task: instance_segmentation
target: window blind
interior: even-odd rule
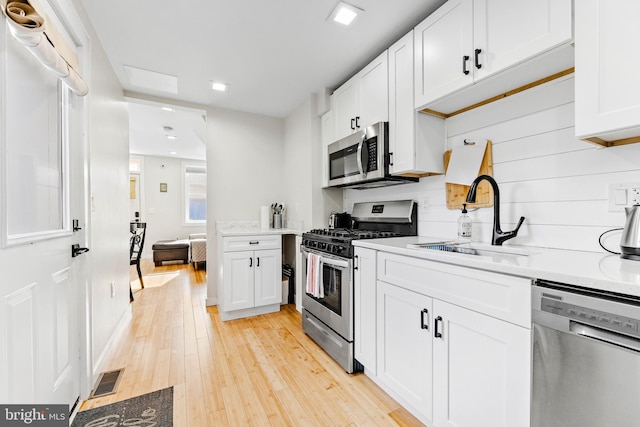
[[[88,92],[88,87],[79,73],[78,61],[74,51],[67,45],[56,30],[43,14],[37,11],[37,0],[32,0],[28,2],[24,0],[14,1],[0,0],[0,5],[6,17],[10,33],[32,53],[46,68],[50,70],[60,79],[78,96],[85,96]]]

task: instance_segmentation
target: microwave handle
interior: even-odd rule
[[[363,133],[362,138],[358,145],[357,154],[357,162],[360,173],[363,177],[366,177],[367,173],[363,166],[362,153],[363,151],[366,134]]]

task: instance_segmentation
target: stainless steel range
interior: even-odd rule
[[[352,228],[312,230],[303,234],[301,251],[305,258],[304,281],[305,291],[302,295],[302,322],[304,331],[344,368],[349,374],[361,370],[362,366],[354,359],[353,280],[353,240],[417,235],[417,204],[411,200],[401,201],[355,203],[352,214]]]

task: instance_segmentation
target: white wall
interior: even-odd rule
[[[92,355],[91,368],[94,374],[120,321],[130,312],[129,299],[128,223],[129,219],[129,174],[128,113],[121,87],[93,29],[80,4],[76,5],[90,34],[92,48],[91,55],[91,78],[88,83],[90,90],[88,97],[90,105],[89,130],[90,158],[90,190],[92,198],[90,217],[90,254],[92,272],[90,325],[92,334],[91,351]],[[110,282],[116,282],[116,297],[110,298]]]
[[[142,156],[144,162],[142,182],[142,188],[144,205],[141,214],[141,221],[146,222],[147,227],[143,257],[152,258],[152,244],[158,240],[187,239],[189,234],[206,232],[206,225],[184,225],[184,183],[183,164],[205,164],[205,161],[151,156]],[[160,192],[160,183],[167,183],[167,192]]]
[[[574,135],[574,98],[573,75],[457,116],[447,119],[449,149],[466,137],[492,140],[494,177],[499,184],[501,199],[500,211],[503,230],[512,230],[520,216],[527,217],[517,237],[505,243],[531,246],[593,251],[602,252],[597,239],[603,231],[624,226],[624,212],[608,212],[608,183],[639,181],[640,173],[640,143],[617,147],[601,148],[576,139]],[[444,176],[422,178],[418,183],[373,190],[345,190],[345,207],[351,211],[354,202],[361,201],[411,198],[427,204],[427,208],[419,207],[418,235],[456,238],[458,211],[446,209]],[[473,221],[473,241],[490,242],[494,208],[483,208],[469,213]],[[611,238],[613,250],[617,243]]]
[[[342,209],[342,196],[343,190],[334,188],[328,189],[321,189],[322,173],[321,152],[322,148],[321,139],[320,122],[317,112],[316,95],[311,95],[285,119],[284,167],[285,173],[283,185],[286,193],[287,218],[291,227],[303,230],[315,228],[326,228],[328,224],[328,216],[333,211],[338,211]]]
[[[207,235],[216,237],[215,226],[216,221],[260,221],[260,206],[284,201],[286,195],[282,185],[284,176],[282,155],[283,151],[284,131],[283,120],[269,117],[229,110],[209,108],[207,114]],[[216,297],[216,275],[211,273],[216,271],[216,246],[214,238],[208,238],[207,247],[208,283],[208,304],[214,303]]]

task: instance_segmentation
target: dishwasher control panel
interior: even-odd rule
[[[636,337],[640,337],[639,320],[618,315],[578,305],[568,303],[554,299],[547,298],[543,296],[541,299],[541,311],[547,312],[572,319],[578,322]]]

